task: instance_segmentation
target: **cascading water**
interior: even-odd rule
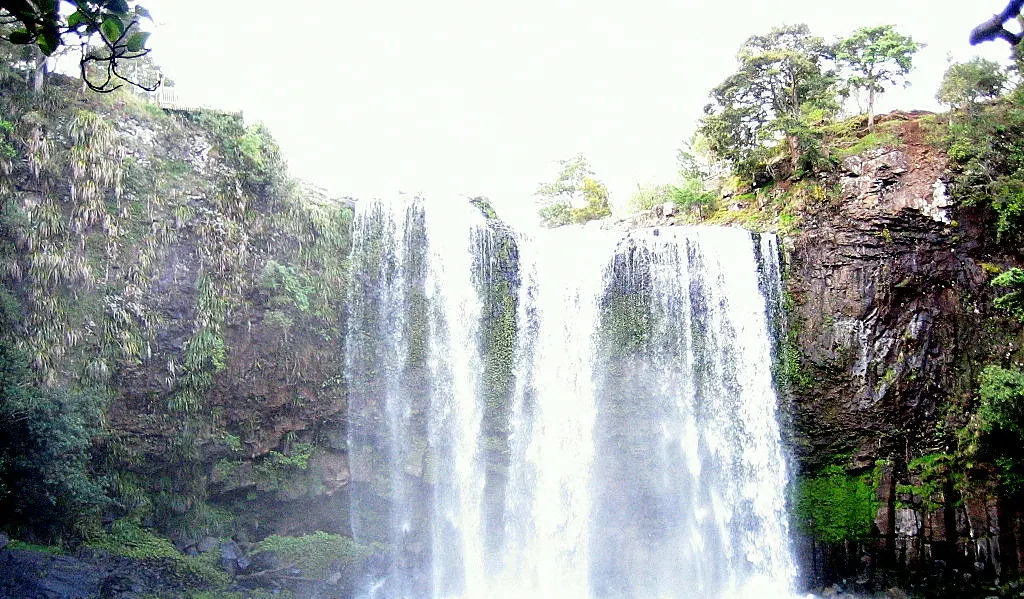
[[[353,536],[362,544],[379,543],[383,557],[364,594],[375,599],[482,598],[690,598],[787,596],[794,576],[784,501],[786,477],[772,384],[770,311],[778,291],[777,249],[771,236],[759,239],[739,229],[672,227],[624,234],[578,227],[519,237],[469,203],[437,209],[420,201],[364,202],[357,206],[346,364],[349,393],[349,432]]]

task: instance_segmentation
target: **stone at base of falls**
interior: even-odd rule
[[[54,555],[43,552],[16,550],[0,550],[0,598],[21,599],[82,599],[94,597],[129,597],[146,588],[144,581],[148,573],[132,566],[118,567],[111,563],[97,563],[70,556]]]

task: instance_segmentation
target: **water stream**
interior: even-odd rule
[[[781,447],[771,369],[773,310],[778,297],[778,262],[774,238],[726,228],[672,227],[619,233],[592,228],[566,228],[525,236],[487,219],[470,203],[435,207],[419,200],[360,202],[356,214],[346,364],[349,393],[349,437],[353,536],[363,544],[377,543],[387,557],[363,593],[372,599],[513,598],[692,598],[789,596],[794,575],[785,508],[786,464]]]

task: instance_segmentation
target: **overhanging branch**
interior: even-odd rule
[[[999,38],[1005,39],[1012,45],[1018,45],[1024,37],[1024,33],[1016,34],[1003,27],[1006,22],[1019,16],[1024,4],[1024,0],[1011,0],[1001,13],[995,15],[989,20],[979,25],[971,32],[970,43],[974,45]]]

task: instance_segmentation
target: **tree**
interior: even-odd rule
[[[688,212],[695,212],[698,219],[702,220],[715,209],[719,199],[719,195],[716,191],[707,189],[700,179],[688,178],[683,181],[681,185],[671,187],[671,193],[672,201],[681,209]]]
[[[638,186],[630,200],[629,206],[631,211],[636,212],[651,209],[658,205],[673,202],[672,189],[672,185],[647,185],[645,186]]]
[[[885,84],[905,83],[905,76],[911,71],[913,55],[924,45],[914,41],[911,37],[898,33],[892,25],[859,28],[849,37],[838,42],[835,52],[836,61],[849,73],[847,85],[854,90],[865,90],[868,94],[868,128],[873,130],[874,120],[874,107],[877,93],[885,92]]]
[[[935,99],[956,109],[974,108],[980,99],[995,99],[1002,93],[1007,81],[1007,76],[1000,64],[990,60],[976,57],[967,62],[952,64],[946,71]]]
[[[709,151],[729,163],[739,175],[752,175],[757,166],[768,159],[768,144],[775,142],[780,134],[786,139],[790,160],[795,165],[801,151],[798,138],[792,134],[806,109],[824,109],[833,113],[837,108],[834,89],[835,74],[823,67],[829,56],[829,49],[822,38],[812,35],[806,24],[773,28],[768,34],[750,37],[742,46],[737,56],[740,68],[710,92],[712,101],[705,109],[706,115],[701,122],[699,133],[707,142]]]
[[[581,153],[570,159],[559,161],[561,171],[554,182],[540,185],[535,195],[538,199],[539,207],[538,213],[544,226],[553,227],[569,224],[573,222],[581,223],[611,215],[607,187],[597,180],[586,159]]]
[[[152,91],[157,86],[145,86],[121,74],[118,69],[121,63],[147,55],[149,51],[145,46],[150,34],[141,30],[140,25],[143,19],[149,19],[149,12],[140,5],[131,6],[127,0],[0,0],[0,26],[14,26],[2,36],[11,43],[17,45],[35,46],[44,57],[51,56],[62,48],[77,44],[81,49],[80,68],[83,80],[94,91],[109,92],[119,88],[125,82]],[[90,78],[89,69],[91,65],[100,65],[102,75],[97,79]],[[62,4],[70,8],[66,15],[61,13]]]

